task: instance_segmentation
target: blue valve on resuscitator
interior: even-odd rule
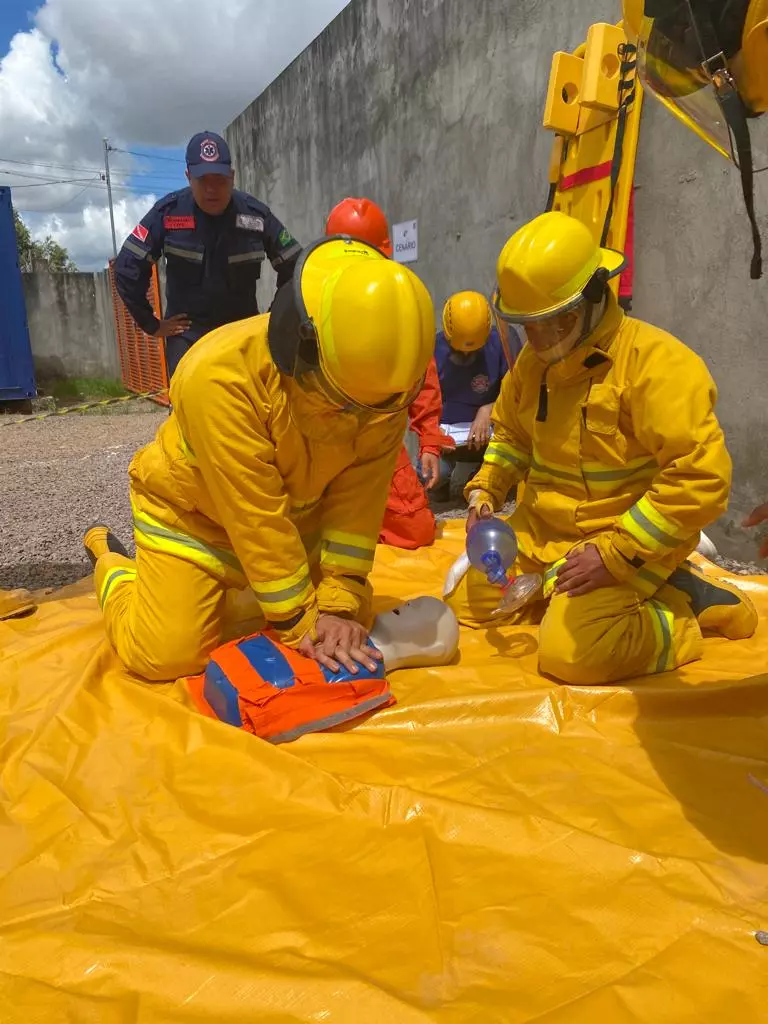
[[[537,573],[515,575],[513,571],[518,552],[518,543],[514,531],[508,523],[496,517],[488,517],[477,521],[467,534],[466,545],[467,556],[472,566],[485,574],[490,583],[500,587],[502,592],[500,603],[493,615],[507,614],[525,605],[542,587],[542,577]]]

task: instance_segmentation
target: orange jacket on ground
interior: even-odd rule
[[[381,661],[373,672],[360,665],[355,675],[342,668],[335,674],[315,661],[281,644],[274,633],[268,631],[225,644],[214,651],[204,674],[188,679],[189,691],[199,709],[204,713],[274,743],[288,742],[308,733],[329,729],[394,703]]]

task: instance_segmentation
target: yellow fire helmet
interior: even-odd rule
[[[330,236],[310,245],[299,258],[292,281],[281,286],[271,309],[268,338],[272,357],[281,371],[301,382],[303,378],[323,391],[330,402],[339,407],[394,412],[406,408],[417,395],[434,348],[434,311],[429,292],[417,276],[409,269],[386,258],[379,250],[363,242],[347,237]]]
[[[523,323],[543,320],[564,313],[590,297],[590,284],[597,278],[603,283],[621,271],[625,263],[623,254],[599,246],[586,226],[574,218],[558,211],[551,211],[538,216],[513,234],[502,249],[497,264],[497,289],[493,297],[493,305],[498,317],[510,323]]]
[[[761,242],[754,209],[753,174],[768,167],[768,145],[747,119],[768,111],[768,0],[643,0],[623,0],[624,27],[631,45],[637,46],[637,72],[645,88],[665,105],[687,127],[740,167],[746,210],[750,220],[754,251],[750,275],[755,279],[761,276]]]
[[[467,353],[476,351],[485,345],[492,327],[492,312],[485,296],[476,291],[462,291],[451,296],[445,304],[442,317],[443,329],[447,341],[454,350]]]

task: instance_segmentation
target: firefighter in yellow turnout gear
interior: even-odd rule
[[[226,637],[227,591],[250,587],[260,616],[248,629],[272,626],[282,642],[312,655],[315,639],[323,640],[324,658],[347,664],[370,622],[370,571],[394,465],[405,429],[408,406],[419,390],[432,350],[434,331],[433,305],[417,276],[363,243],[330,237],[304,251],[292,281],[280,288],[270,313],[222,327],[199,342],[181,362],[171,387],[172,413],[153,441],[135,456],[129,471],[137,553],[135,562],[126,558],[116,539],[103,526],[90,529],[84,543],[96,565],[95,580],[109,639],[126,667],[148,680],[164,680],[201,671],[210,652]],[[358,632],[344,643],[344,622],[359,623]]]
[[[752,635],[757,617],[749,599],[730,584],[709,581],[685,559],[695,548],[701,531],[726,509],[732,466],[714,410],[716,388],[702,360],[679,341],[655,327],[625,316],[605,283],[622,268],[622,255],[598,247],[584,224],[555,211],[537,218],[510,238],[499,257],[494,307],[503,340],[512,324],[524,328],[528,342],[504,382],[493,412],[494,434],[481,469],[465,490],[471,507],[469,524],[501,507],[513,485],[523,480],[523,494],[511,518],[520,546],[519,571],[539,571],[545,578],[542,600],[513,614],[513,621],[540,621],[540,669],[560,680],[575,684],[598,684],[674,668],[700,657],[703,629],[737,639]],[[499,602],[499,590],[472,568],[448,599],[463,624],[478,626],[500,623],[492,614]]]

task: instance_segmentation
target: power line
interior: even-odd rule
[[[172,176],[165,176],[148,172],[122,172],[121,179],[123,181],[133,178],[143,179],[160,184],[178,184],[180,179]],[[27,172],[13,170],[0,167],[0,174],[44,181],[43,180],[57,181],[60,179],[54,179],[52,175],[38,175]],[[97,174],[103,176],[103,170],[95,169],[90,169],[91,173]],[[0,158],[0,163],[4,162],[4,158]],[[30,164],[30,166],[43,166],[39,165]],[[15,162],[21,164],[20,160]],[[89,169],[83,168],[84,171]]]
[[[184,164],[184,160],[156,154],[149,154],[115,147],[111,147],[111,151],[118,152],[150,160],[160,160]]]
[[[56,180],[53,175],[47,174],[42,175],[27,173],[29,172],[21,172],[14,170],[7,170],[0,168],[0,173],[8,176],[19,177],[27,179],[43,181],[51,181]],[[82,181],[86,179],[78,179]]]
[[[89,179],[80,178],[78,179],[63,179],[51,181],[44,181],[27,184],[6,186],[14,190],[37,187],[43,187],[55,185],[76,184],[81,184],[85,181],[89,181]]]
[[[49,163],[35,160],[31,161],[16,160],[9,158],[0,158],[0,162],[13,164],[21,166],[26,166],[62,170],[73,170],[100,173],[101,168],[93,167],[86,167],[78,165]]]

